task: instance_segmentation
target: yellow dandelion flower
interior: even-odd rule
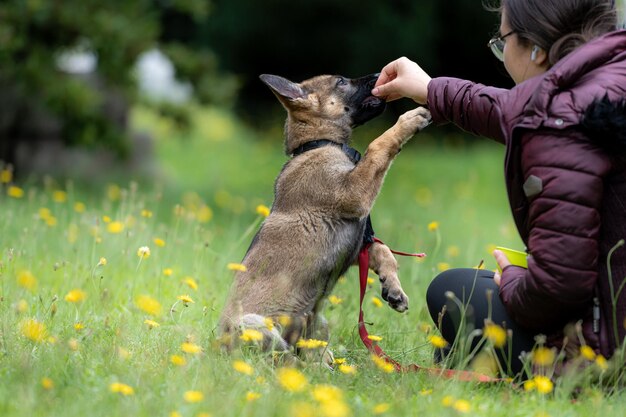
[[[11,169],[10,169],[5,168],[0,171],[0,183],[7,184],[11,182],[13,178],[13,173]]]
[[[107,265],[107,259],[103,257],[100,257],[99,261],[97,265],[98,266],[103,266]]]
[[[338,365],[346,363],[346,359],[344,358],[334,358],[333,362],[334,364],[338,364]]]
[[[251,365],[244,361],[239,360],[235,360],[232,365],[233,369],[238,372],[247,375],[253,375],[254,373],[254,369]]]
[[[189,390],[191,391],[186,391],[183,396],[184,400],[189,403],[195,403],[200,402],[204,399],[204,395],[201,391]]]
[[[121,233],[124,229],[124,225],[122,222],[118,221],[113,221],[107,224],[107,231],[112,234],[117,234]]]
[[[28,309],[28,303],[23,299],[21,299],[16,303],[15,308],[16,312],[21,314],[26,312]]]
[[[142,209],[140,215],[145,218],[151,218],[153,215],[152,211],[146,209]]]
[[[111,217],[107,215],[103,215],[102,218],[103,222],[108,224],[109,223],[113,222],[112,221]]]
[[[43,323],[35,319],[29,319],[21,323],[20,328],[22,335],[34,342],[39,343],[45,342],[48,336],[46,327]]]
[[[52,200],[57,203],[62,203],[66,201],[67,199],[67,194],[65,191],[61,190],[54,190],[52,194]]]
[[[266,206],[261,204],[256,207],[256,213],[264,217],[268,217],[270,213],[270,209]]]
[[[454,397],[453,397],[449,395],[443,397],[441,402],[444,407],[452,407],[455,401]]]
[[[446,347],[448,343],[447,342],[444,338],[438,335],[428,335],[428,340],[434,347],[439,348],[441,349]]]
[[[369,286],[373,285],[376,281],[373,277],[368,276],[367,279],[367,283]]]
[[[279,383],[282,387],[284,389],[291,392],[300,392],[304,390],[308,385],[308,381],[305,375],[298,370],[294,368],[282,367],[284,368],[279,368],[276,372],[276,376]]]
[[[170,276],[173,274],[173,269],[171,268],[165,268],[164,267],[163,272],[164,275],[169,277]]]
[[[433,390],[431,389],[423,389],[420,391],[420,395],[423,396],[428,396],[432,394]]]
[[[437,263],[437,270],[441,272],[448,270],[451,267],[449,263],[444,262],[441,262]]]
[[[173,365],[178,366],[183,366],[187,364],[186,360],[184,356],[174,354],[170,356],[170,361]]]
[[[377,297],[373,296],[370,300],[373,305],[378,308],[382,307],[383,306],[383,302]]]
[[[162,307],[160,303],[155,299],[147,295],[140,295],[135,299],[135,304],[139,309],[148,314],[152,316],[156,316],[160,315]]]
[[[210,221],[213,217],[213,212],[211,208],[205,205],[203,205],[197,210],[196,215],[196,217],[198,221],[202,223],[206,223]]]
[[[193,343],[187,342],[185,342],[181,344],[181,350],[186,353],[193,354],[198,354],[202,352],[202,348],[199,346]]]
[[[255,381],[256,381],[257,384],[262,385],[266,384],[266,379],[263,377],[262,376],[258,376]]]
[[[279,324],[283,327],[287,327],[292,323],[292,319],[290,316],[286,315],[280,315],[277,319]]]
[[[373,361],[377,368],[386,373],[390,373],[394,372],[394,366],[390,363],[381,358],[374,354],[370,356],[371,360]]]
[[[69,302],[76,303],[81,302],[85,300],[87,296],[86,292],[80,289],[74,289],[70,291],[65,295],[64,299]]]
[[[68,348],[72,351],[78,351],[80,347],[79,341],[76,339],[75,338],[71,338],[68,342]]]
[[[373,414],[377,415],[382,414],[386,412],[390,409],[390,404],[388,403],[379,403],[375,405],[372,410]]]
[[[595,360],[596,356],[595,352],[590,346],[586,345],[582,345],[580,348],[580,352],[581,356],[590,361],[591,361]]]
[[[248,391],[246,394],[246,401],[251,402],[261,398],[261,394],[253,391]]]
[[[18,199],[23,197],[24,196],[24,192],[22,188],[15,186],[11,185],[7,190],[7,195],[10,197]]]
[[[330,400],[319,404],[321,413],[325,417],[347,417],[351,415],[351,411],[348,405],[342,400]]]
[[[154,320],[146,319],[145,321],[144,319],[144,324],[146,324],[150,330],[151,329],[161,326],[160,325],[160,324]]]
[[[357,371],[356,367],[348,364],[342,363],[343,364],[339,364],[338,368],[341,373],[348,375],[353,375],[357,373]]]
[[[254,329],[244,329],[239,337],[242,341],[247,342],[254,342],[263,340],[263,335],[261,331]]]
[[[74,324],[74,328],[76,331],[80,331],[84,329],[84,324],[80,322],[78,322]]]
[[[532,391],[536,388],[536,384],[534,380],[532,379],[530,380],[528,380],[524,381],[523,386],[524,390],[528,392]]]
[[[453,403],[452,407],[457,411],[461,413],[466,413],[470,411],[471,410],[471,406],[469,402],[465,400],[457,400]]]
[[[166,246],[166,243],[163,239],[159,238],[154,238],[153,241],[157,247],[162,247]]]
[[[210,413],[206,412],[201,412],[199,413],[198,413],[196,417],[212,417],[212,415]]]
[[[76,213],[84,213],[86,210],[86,205],[83,203],[78,201],[74,203],[73,208]]]
[[[553,391],[553,382],[548,377],[540,375],[538,375],[533,378],[535,383],[535,388],[539,393],[543,394],[547,394]]]
[[[194,290],[196,290],[198,289],[198,285],[196,281],[191,277],[188,276],[183,279],[183,283],[187,285],[190,288]]]
[[[169,417],[183,417],[181,413],[175,410],[171,412],[170,411]]]
[[[432,231],[431,232],[435,231],[439,229],[439,222],[435,221],[433,221],[428,224],[428,231]]]
[[[41,383],[42,387],[46,390],[50,390],[54,388],[54,383],[52,379],[48,377],[44,377],[43,379],[42,377]]]
[[[28,270],[23,270],[18,272],[17,277],[17,281],[18,285],[28,290],[33,291],[37,288],[37,280],[33,274]]]
[[[138,250],[136,255],[142,259],[145,259],[149,257],[151,253],[150,250],[150,248],[146,246],[141,246]]]
[[[49,227],[53,227],[57,225],[57,219],[54,217],[52,216],[45,219],[46,226],[47,224]]]
[[[328,342],[320,340],[314,339],[299,339],[296,344],[296,347],[304,349],[315,349],[324,347],[328,345]]]
[[[129,396],[134,394],[134,389],[130,386],[126,384],[118,382],[114,382],[109,385],[109,390],[114,393],[118,393],[123,395],[125,396]]]
[[[368,335],[368,339],[372,341],[377,342],[381,341],[383,338],[381,336],[373,335]]]
[[[341,304],[344,300],[341,298],[335,295],[330,295],[328,298],[329,302],[333,305],[337,305]]]
[[[190,303],[195,303],[195,301],[188,295],[180,295],[176,298],[181,301],[182,301],[185,306]]]
[[[238,271],[243,272],[247,271],[247,269],[245,265],[238,263],[230,263],[227,265],[227,269],[234,271]]]
[[[595,363],[601,370],[605,371],[609,368],[608,363],[606,359],[603,355],[597,355],[595,359]]]
[[[531,356],[533,364],[540,366],[549,366],[553,364],[555,360],[556,355],[554,350],[546,347],[541,346],[531,351]]]
[[[43,207],[41,208],[39,208],[38,213],[39,218],[43,220],[45,220],[53,216],[49,208]]]
[[[264,319],[264,323],[267,329],[271,331],[274,329],[274,323],[272,319],[273,318],[265,317]]]
[[[495,347],[499,348],[504,346],[506,342],[507,338],[507,334],[505,330],[500,326],[496,324],[492,323],[487,323],[483,330],[483,334]]]
[[[335,386],[326,384],[321,384],[313,387],[311,391],[312,398],[321,403],[343,399],[343,393],[341,389]]]

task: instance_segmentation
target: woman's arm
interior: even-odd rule
[[[427,104],[435,124],[442,124],[450,121],[463,129],[474,134],[491,138],[504,144],[504,135],[501,126],[502,122],[501,111],[502,102],[506,99],[509,90],[487,86],[456,78],[441,77],[432,79],[428,85],[428,93]]]

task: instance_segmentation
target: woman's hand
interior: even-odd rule
[[[493,254],[500,269],[501,270],[503,271],[505,267],[506,267],[512,264],[511,263],[503,252],[499,250],[494,250]],[[500,286],[501,278],[501,273],[497,270],[494,275],[494,280],[497,285]]]
[[[402,57],[388,64],[383,68],[372,92],[373,95],[383,97],[388,101],[395,100],[404,97],[410,98],[420,104],[426,104],[427,98],[427,88],[430,81],[431,77],[414,62],[405,57]]]

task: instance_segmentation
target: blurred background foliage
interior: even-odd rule
[[[479,82],[510,86],[503,69],[489,53],[486,42],[498,26],[498,17],[484,9],[478,0],[398,0],[382,2],[377,0],[265,0],[109,0],[3,0],[0,7],[0,160],[17,167],[38,149],[49,152],[42,144],[55,143],[64,147],[86,146],[111,152],[116,157],[128,158],[135,146],[128,122],[131,107],[140,103],[171,119],[177,128],[184,129],[192,122],[188,110],[194,106],[213,106],[228,110],[242,122],[259,129],[274,125],[285,116],[274,98],[258,80],[260,73],[275,73],[298,81],[324,72],[354,77],[379,71],[387,62],[404,55],[416,60],[432,75],[445,75],[469,78]],[[150,98],[141,93],[137,63],[147,52],[157,50],[171,61],[177,82],[192,93],[182,99]],[[413,103],[394,102],[386,116],[393,119]]]

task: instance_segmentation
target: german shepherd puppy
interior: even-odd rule
[[[328,341],[329,335],[326,322],[320,314],[324,300],[330,294],[338,279],[357,259],[362,246],[370,211],[381,188],[385,174],[404,143],[429,123],[430,113],[423,107],[402,114],[396,124],[368,145],[365,155],[358,164],[347,146],[354,128],[381,114],[385,107],[385,101],[370,94],[378,74],[352,79],[330,75],[317,76],[297,84],[279,76],[263,74],[259,77],[272,91],[287,111],[284,147],[289,159],[275,181],[275,196],[270,215],[266,218],[252,242],[242,262],[247,270],[237,272],[220,320],[220,330],[226,335],[227,343],[236,341],[236,336],[246,329],[254,329],[263,336],[262,345],[267,350],[290,352],[300,338]],[[369,248],[369,267],[378,274],[382,288],[382,296],[392,308],[400,312],[407,310],[408,302],[397,275],[397,263],[389,248],[381,243],[373,243]],[[332,364],[332,354],[325,348],[323,362]]]

